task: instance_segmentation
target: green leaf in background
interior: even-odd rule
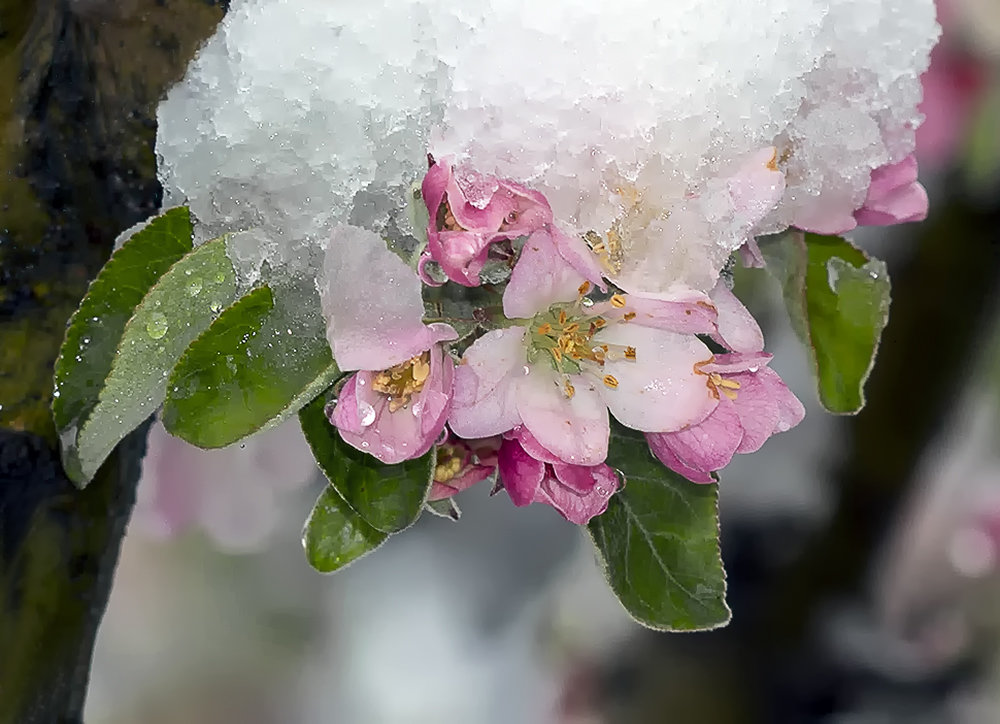
[[[391,465],[387,465],[345,443],[325,415],[326,395],[320,395],[301,410],[299,416],[303,432],[320,467],[337,493],[374,528],[387,533],[395,533],[411,525],[420,515],[429,493],[436,464],[436,447],[420,458]]]
[[[644,435],[613,422],[607,463],[622,472],[626,479],[625,487],[612,497],[607,512],[589,522],[588,529],[598,550],[609,584],[631,616],[640,623],[657,630],[680,631],[708,630],[725,625],[732,615],[725,602],[725,573],[722,565],[718,536],[718,485],[692,483],[666,468],[651,455]]]
[[[266,309],[257,303],[245,305],[240,302],[223,312],[215,324],[193,343],[178,364],[168,386],[162,421],[171,433],[203,448],[225,447],[259,430],[274,426],[293,414],[331,384],[339,373],[325,335],[325,323],[321,315],[318,295],[313,279],[303,277],[272,282],[269,295],[273,292],[273,304]]]
[[[816,375],[820,401],[831,413],[856,414],[864,405],[863,388],[874,362],[882,332],[888,320],[890,296],[890,283],[885,263],[870,258],[843,238],[798,232],[784,235],[762,245],[769,269],[781,281],[787,308],[796,332],[808,348]]]
[[[377,530],[364,521],[356,512],[352,510],[333,488],[328,486],[319,497],[305,525],[302,540],[308,562],[316,570],[325,573],[337,571],[377,548],[388,538],[388,534]]]
[[[78,432],[97,404],[106,379],[110,372],[125,328],[136,308],[161,276],[193,248],[191,220],[187,207],[177,207],[163,213],[138,230],[112,256],[92,283],[80,305],[69,321],[66,334],[54,372],[53,418],[62,443],[63,461],[70,478],[83,485],[92,474],[85,474],[76,453]]]
[[[189,344],[210,325],[220,311],[232,302],[236,294],[235,273],[226,253],[225,238],[220,238],[203,244],[174,264],[148,292],[125,327],[111,370],[100,393],[98,403],[79,430],[76,447],[68,452],[76,455],[84,478],[89,480],[103,461],[121,439],[155,411],[164,401],[167,377]]]

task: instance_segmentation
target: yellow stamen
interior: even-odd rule
[[[378,372],[372,380],[372,389],[389,397],[389,412],[395,412],[399,409],[407,406],[413,395],[420,392],[430,375],[430,355],[429,351],[416,356],[394,367]]]
[[[625,313],[623,317],[624,321],[628,322],[635,318],[636,314],[636,313],[631,311],[626,313]]]
[[[567,318],[567,314],[565,310],[560,310],[558,319],[561,326],[566,324]]]
[[[625,350],[624,355],[626,359],[632,361],[636,361],[637,354],[635,347],[631,346],[627,346]]]
[[[552,326],[548,323],[542,323],[537,329],[538,333],[542,335],[548,335],[552,330]]]
[[[587,294],[590,290],[591,286],[589,281],[585,281],[578,287],[578,293],[581,297]]]
[[[564,382],[563,390],[565,395],[568,399],[572,399],[575,394],[575,389],[568,378]]]
[[[603,378],[603,383],[608,387],[612,389],[616,389],[619,384],[618,380],[612,375],[605,375]]]
[[[610,299],[611,305],[616,308],[620,309],[626,307],[626,299],[623,295],[619,294],[614,294]]]
[[[775,148],[772,155],[771,159],[767,162],[766,166],[769,170],[774,171],[778,171],[777,162],[777,149]]]

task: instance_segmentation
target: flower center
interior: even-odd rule
[[[464,455],[459,447],[448,443],[438,446],[437,458],[437,462],[434,473],[434,481],[441,483],[446,483],[457,477],[464,467]]]
[[[603,373],[602,369],[608,360],[622,359],[636,361],[636,351],[634,347],[609,344],[592,339],[597,333],[608,325],[608,320],[602,316],[585,314],[586,307],[593,304],[585,297],[591,288],[589,282],[584,282],[579,289],[579,297],[576,302],[556,304],[533,318],[528,333],[528,361],[534,363],[541,357],[546,357],[555,370],[564,376],[563,391],[567,398],[572,398],[576,390],[568,376],[588,371],[600,374],[603,384],[611,389],[617,388],[620,382],[612,375]],[[609,300],[612,307],[620,310],[626,306],[626,296],[615,293]]]
[[[389,400],[389,411],[394,412],[408,405],[413,395],[421,391],[430,374],[430,352],[427,351],[400,364],[376,374],[372,382],[372,389],[387,396]]]
[[[439,231],[465,231],[464,227],[459,224],[455,218],[447,198],[442,201],[438,211],[436,222]]]

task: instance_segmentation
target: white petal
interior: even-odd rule
[[[525,426],[543,447],[566,462],[579,465],[595,465],[603,462],[607,456],[609,429],[608,409],[588,378],[578,375],[571,377],[576,392],[569,399],[564,392],[564,379],[543,362],[532,366],[530,374],[518,380],[517,402],[518,410]]]
[[[694,336],[622,323],[611,326],[595,337],[596,342],[635,347],[636,361],[622,359],[606,362],[602,374],[613,376],[618,386],[599,385],[598,390],[613,415],[624,425],[645,432],[663,432],[674,431],[702,421],[718,404],[708,388],[706,375],[695,372],[694,364],[711,359],[712,354],[704,344]]]
[[[455,370],[454,396],[449,423],[456,435],[465,438],[487,437],[505,432],[521,422],[515,402],[516,380],[523,375],[526,358],[524,343],[525,329],[520,326],[489,332],[479,339],[466,351],[461,364]]]

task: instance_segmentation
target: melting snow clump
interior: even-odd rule
[[[371,0],[234,0],[224,21],[159,108],[157,149],[166,205],[189,202],[204,238],[234,229],[260,228],[267,258],[286,263],[298,245],[324,239],[332,223],[353,223],[392,236],[410,233],[405,207],[411,185],[426,173],[428,153],[533,187],[547,196],[560,223],[579,233],[608,230],[638,197],[679,220],[693,199],[699,199],[696,213],[712,222],[729,213],[709,193],[731,169],[760,149],[773,146],[786,183],[783,199],[753,231],[767,234],[791,225],[806,226],[832,202],[856,209],[863,204],[872,169],[902,160],[913,150],[922,72],[938,33],[932,0],[621,0],[612,4],[587,0]],[[735,246],[720,229],[720,250],[728,254]],[[665,229],[683,240],[684,228]]]

